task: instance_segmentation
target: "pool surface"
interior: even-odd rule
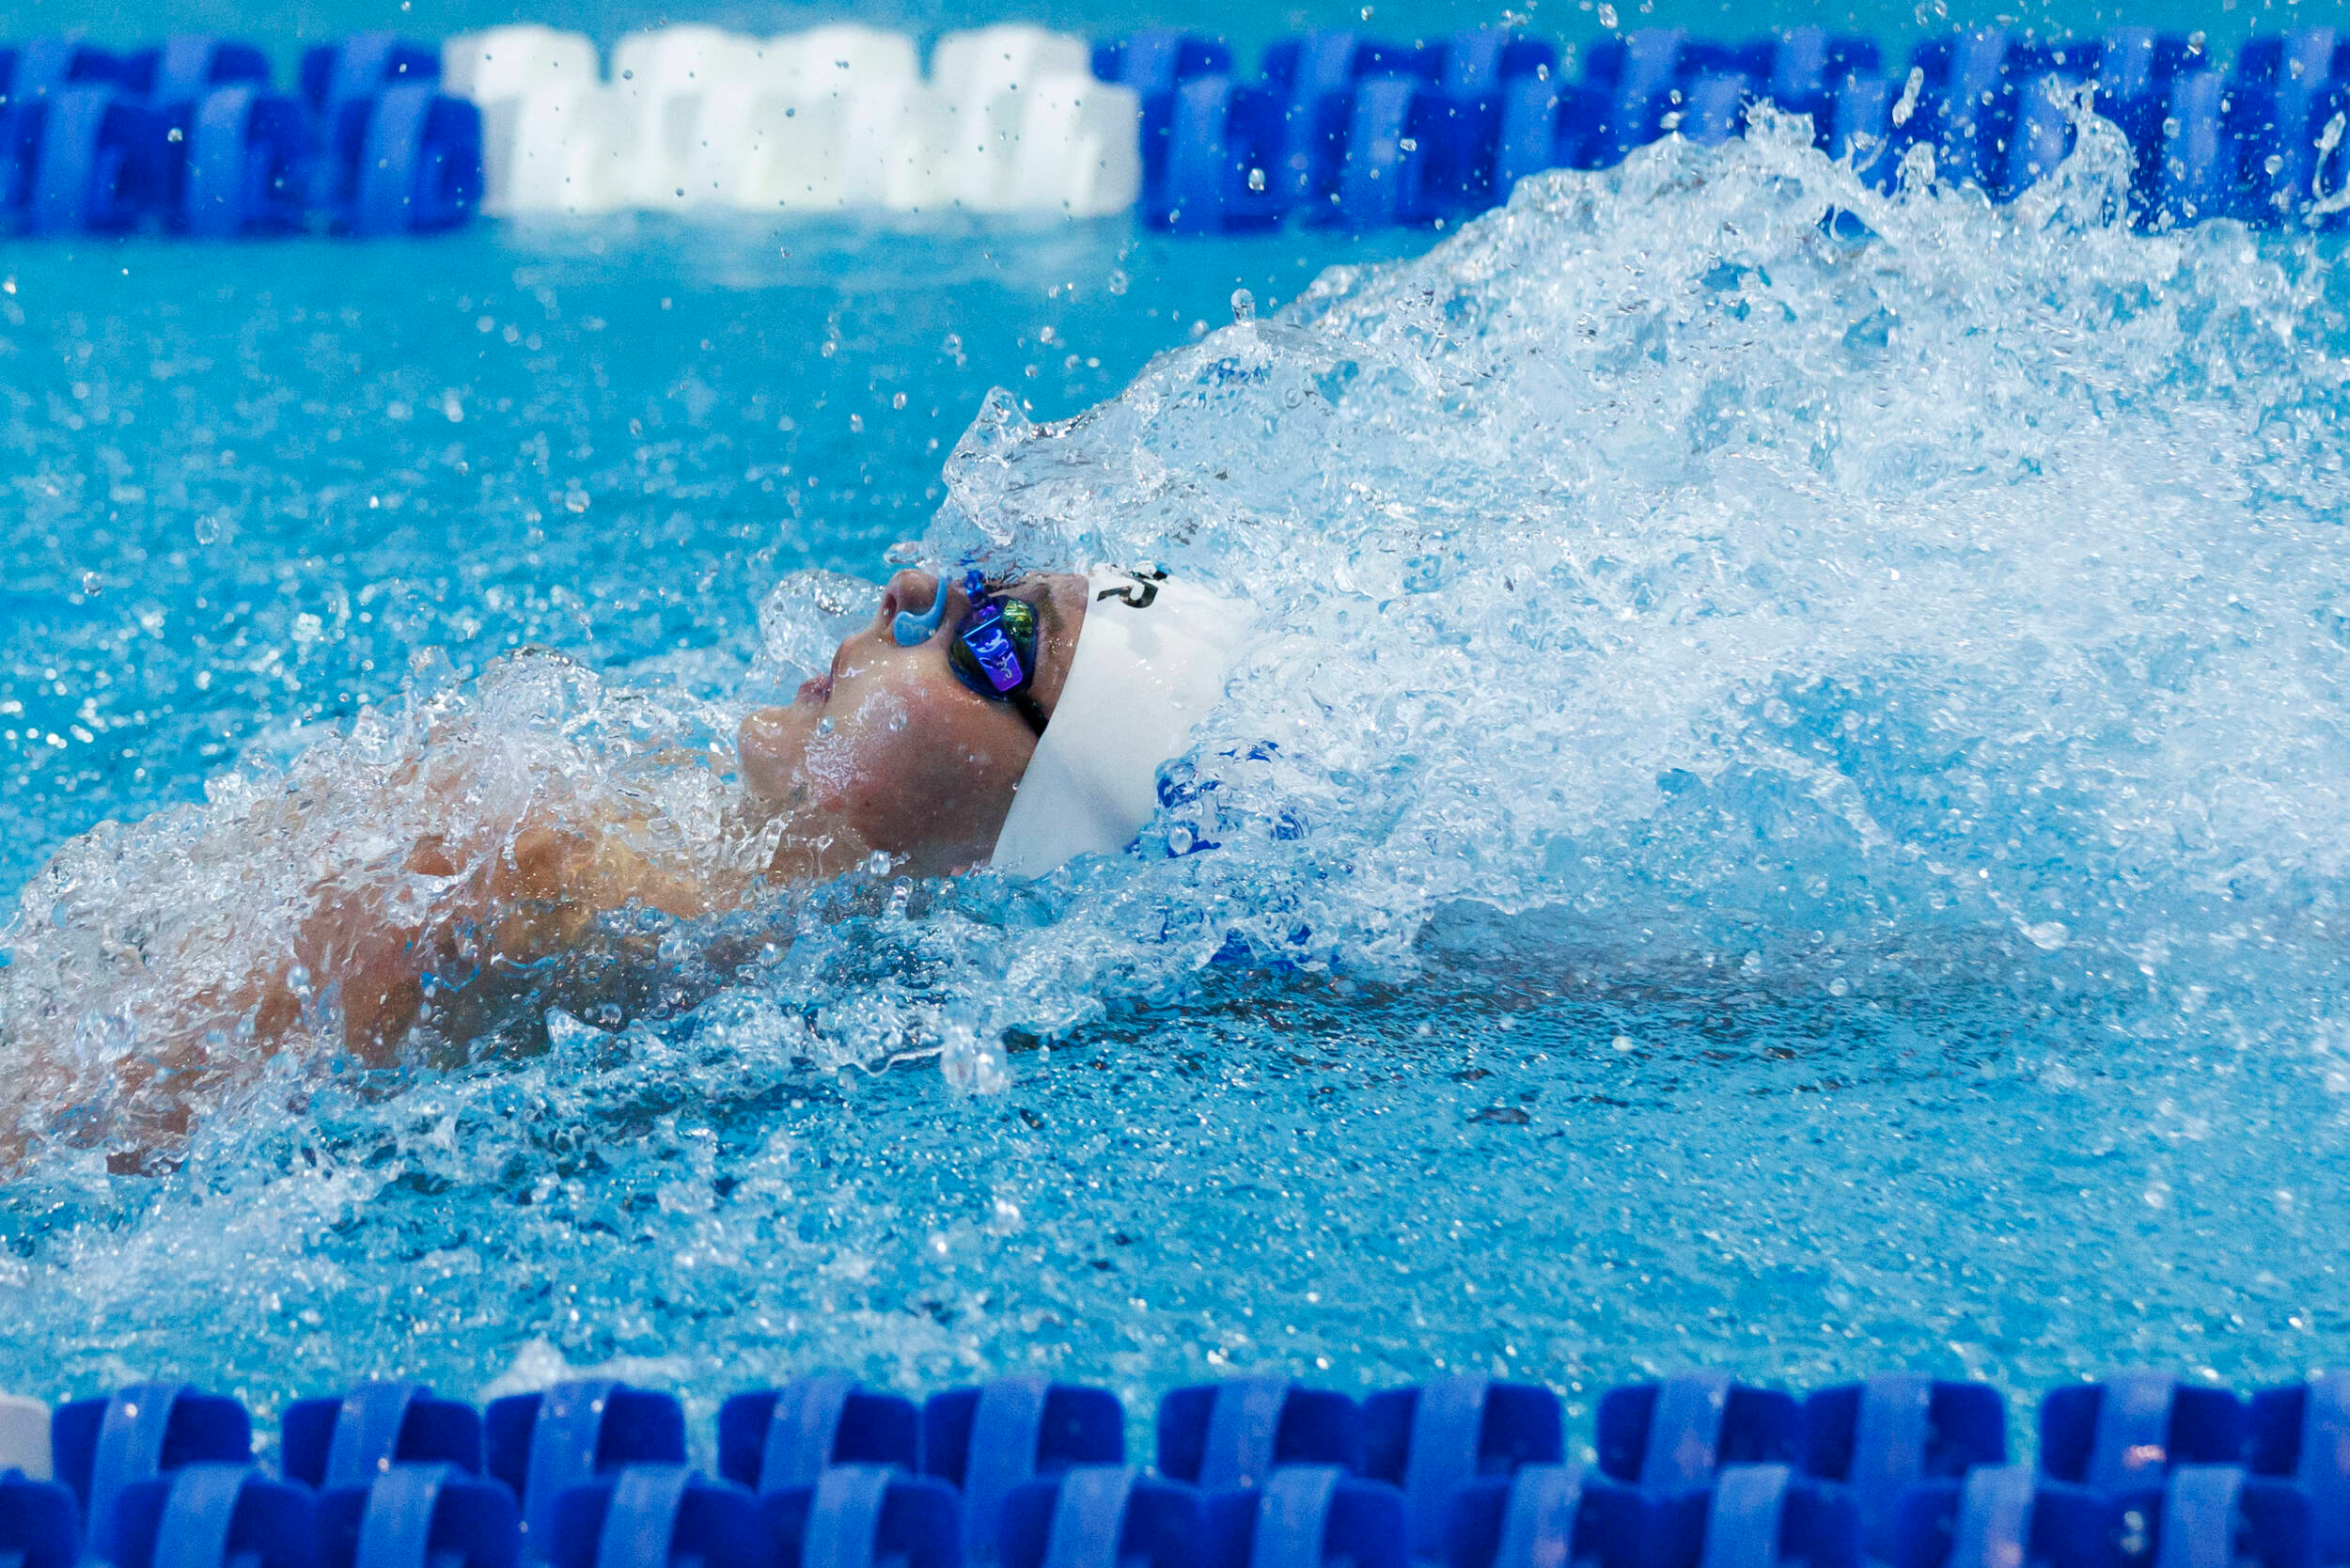
[[[2112,142],[2091,135],[2057,185],[2001,210],[1948,191],[1882,198],[1768,129],[1718,153],[1667,144],[1606,173],[1546,176],[1457,238],[1162,240],[1106,226],[826,228],[602,222],[371,246],[18,248],[0,262],[0,439],[11,453],[0,598],[0,884],[28,888],[0,979],[0,1034],[98,1063],[133,1053],[222,953],[261,941],[431,714],[528,777],[650,798],[686,841],[716,844],[732,719],[789,683],[895,541],[1027,559],[1157,559],[1250,593],[1266,630],[1136,857],[1023,886],[866,878],[776,896],[742,920],[645,932],[676,986],[459,1065],[368,1074],[213,1048],[225,1087],[162,1174],[111,1174],[103,1106],[35,1116],[32,1163],[0,1188],[0,1387],[84,1391],[169,1370],[252,1402],[399,1372],[476,1397],[595,1365],[681,1391],[702,1431],[719,1396],[822,1366],[908,1388],[1031,1368],[1110,1384],[1130,1404],[1223,1369],[1277,1369],[1349,1389],[1472,1369],[1584,1390],[1695,1363],[1800,1385],[1905,1367],[2029,1388],[2126,1362],[2256,1383],[2350,1357],[2339,1241],[2350,1217],[2350,1053],[2339,907],[2350,837],[2341,430],[2349,337],[2339,242],[2119,227]]]

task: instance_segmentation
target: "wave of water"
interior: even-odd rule
[[[1949,192],[1877,198],[1775,124],[1717,157],[1676,145],[1608,176],[1547,176],[1419,263],[1327,276],[1297,307],[1165,357],[1123,397],[1059,428],[1030,428],[1000,403],[956,452],[934,542],[1028,558],[1152,558],[1245,588],[1274,619],[1134,868],[1049,891],[1049,932],[1019,944],[985,1024],[1076,1017],[1098,991],[1162,981],[1217,951],[1406,975],[1434,917],[1457,902],[1543,916],[1579,964],[1767,968],[1794,987],[1897,985],[1911,968],[1987,967],[2026,986],[2193,997],[2209,986],[2332,975],[2350,826],[2343,672],[2343,287],[2338,265],[2308,244],[2264,250],[2230,225],[2143,237],[2123,222],[2122,148],[2096,123],[2060,176],[2009,210]]]
[[[307,1048],[266,1061],[232,1028],[187,1041],[184,1021],[330,886],[392,879],[462,769],[465,820],[437,829],[488,855],[525,798],[615,803],[680,874],[729,875],[760,858],[723,778],[730,721],[826,651],[855,585],[808,572],[775,589],[741,687],[722,701],[527,655],[470,688],[420,669],[410,699],[276,765],[256,759],[196,806],[77,840],[24,892],[0,975],[0,1037],[50,1065],[9,1076],[18,1135],[54,1148],[14,1192],[12,1233],[53,1289],[25,1317],[51,1326],[101,1300],[162,1345],[189,1332],[156,1271],[221,1249],[323,1259],[322,1311],[380,1325],[419,1267],[454,1283],[450,1323],[411,1329],[405,1365],[558,1322],[566,1270],[610,1268],[588,1353],[790,1354],[818,1337],[838,1359],[954,1368],[1085,1314],[1059,1293],[1007,1316],[1014,1243],[956,1288],[921,1284],[906,1236],[936,1223],[937,1255],[1037,1219],[929,1144],[972,1137],[1011,1171],[1089,1158],[1128,1181],[1165,1158],[1093,1135],[1031,1151],[991,1097],[905,1112],[896,1133],[802,1129],[842,1067],[939,1053],[958,1087],[1020,1081],[1007,1046],[1109,1037],[1159,1064],[1178,1059],[1186,1007],[1257,1016],[1241,1033],[1277,1044],[1292,988],[1337,986],[1380,1050],[1429,1050],[1414,988],[1503,1030],[1495,990],[1593,997],[1618,1027],[1751,1011],[1764,1035],[1816,1009],[1846,1056],[1873,1051],[1856,1018],[1942,1014],[2044,1037],[2030,1072],[2078,1074],[2103,1048],[2165,1063],[2222,1040],[2316,1060],[2328,1095],[2350,823],[2344,283],[2330,251],[2219,225],[2152,236],[2128,229],[2122,144],[2093,120],[2058,177],[2007,209],[1927,184],[1880,196],[1773,119],[1717,152],[1668,142],[1607,173],[1546,175],[1418,261],[1329,274],[1294,305],[1163,355],[1121,396],[1072,421],[1037,426],[998,398],[952,454],[932,556],[1166,565],[1255,601],[1261,632],[1135,855],[1018,886],[986,872],[923,886],[879,875],[778,893],[723,921],[617,920],[603,934],[660,977],[624,1008],[519,1009],[391,1074],[340,1072],[333,997],[306,998]],[[182,1171],[154,1191],[104,1187],[100,1163],[170,1113],[107,1100],[162,1033],[221,1084]],[[887,1178],[892,1137],[913,1168],[954,1168],[979,1217]],[[474,1280],[488,1255],[534,1282],[510,1312]],[[861,1302],[881,1273],[925,1322]],[[770,1266],[807,1276],[780,1304],[752,1278]],[[622,1268],[598,1250],[605,1233],[649,1246]],[[996,1294],[986,1335],[955,1328]]]

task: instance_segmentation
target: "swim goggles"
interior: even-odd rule
[[[947,651],[950,669],[963,684],[983,698],[1009,703],[1038,737],[1043,735],[1048,716],[1028,691],[1035,673],[1038,616],[1033,604],[991,588],[979,571],[967,570],[964,588],[969,606],[956,626]],[[901,610],[893,621],[893,639],[901,647],[915,647],[931,639],[943,620],[948,600],[947,585],[941,580],[930,609],[919,615]]]

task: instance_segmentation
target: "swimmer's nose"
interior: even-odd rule
[[[896,572],[885,587],[879,609],[880,624],[889,630],[893,640],[901,647],[917,646],[934,635],[946,613],[948,596],[939,579],[932,574],[910,569]]]

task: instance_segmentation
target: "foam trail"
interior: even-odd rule
[[[1602,962],[1802,964],[1791,984],[1889,981],[1919,945],[1972,953],[2035,986],[2249,982],[2280,962],[2331,972],[2330,917],[2350,846],[2339,603],[2342,478],[2319,434],[2340,412],[2343,378],[2329,268],[2308,250],[2261,254],[2232,227],[2145,239],[2125,231],[2119,139],[2095,121],[2060,177],[2007,211],[1949,192],[1877,199],[1767,118],[1750,141],[1712,155],[1673,141],[1606,175],[1548,174],[1421,262],[1330,277],[1277,321],[1235,326],[1163,358],[1122,398],[1060,427],[1032,428],[1001,401],[958,449],[933,545],[1034,558],[1154,559],[1246,588],[1279,618],[1149,836],[1143,868],[1049,894],[1094,959],[1075,984],[1043,942],[1005,996],[1055,995],[1073,1017],[1101,985],[1158,984],[1215,950],[1405,975],[1431,919],[1457,901],[1546,914]],[[1876,235],[1847,244],[1822,227],[1841,208]]]

